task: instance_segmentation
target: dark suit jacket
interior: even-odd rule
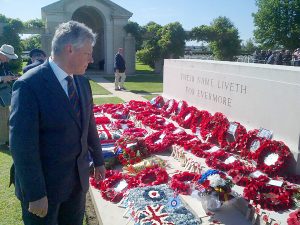
[[[120,53],[117,53],[115,56],[114,69],[116,72],[117,68],[121,73],[125,72],[126,68],[125,61],[123,57]]]
[[[96,128],[93,112],[93,105],[91,89],[88,80],[82,76],[74,76],[81,104],[82,122],[78,120],[70,103],[68,98],[51,68],[48,62],[32,69],[15,82],[13,89],[10,122],[10,146],[15,166],[16,195],[22,201],[31,202],[39,199],[46,195],[50,202],[57,203],[66,200],[70,195],[74,187],[80,185],[83,191],[87,192],[88,188],[89,169],[88,148],[93,158],[95,166],[99,166],[104,164],[101,147]]]

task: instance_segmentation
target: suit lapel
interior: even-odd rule
[[[43,71],[42,75],[45,82],[44,83],[45,85],[48,89],[55,97],[57,101],[57,105],[60,106],[69,113],[72,118],[76,121],[77,125],[81,128],[81,122],[77,117],[73,109],[68,97],[64,91],[56,76],[55,75],[48,62],[44,64]]]

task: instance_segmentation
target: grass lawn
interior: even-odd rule
[[[150,101],[152,99],[158,96],[159,95],[152,94],[150,95],[141,96],[143,97]]]
[[[119,103],[123,103],[124,101],[121,99],[117,97],[102,97],[98,98],[93,98],[94,104],[101,105],[99,104],[111,103],[115,104]]]
[[[150,66],[143,64],[142,63],[137,61],[136,64],[136,73],[143,73],[141,74],[149,73],[153,73],[153,70]]]
[[[0,224],[3,225],[20,225],[24,223],[22,223],[21,212],[21,208],[19,200],[15,197],[14,192],[14,186],[8,187],[9,181],[10,168],[12,164],[12,159],[9,151],[8,148],[4,146],[0,146]]]
[[[96,95],[106,95],[111,94],[111,93],[101,86],[97,84],[97,83],[92,80],[90,80],[90,84],[92,89],[93,94]]]
[[[162,75],[154,74],[140,74],[132,76],[127,76],[125,81],[125,85],[126,89],[134,93],[146,93],[144,94],[150,93],[148,94],[153,93],[162,92],[163,88],[163,77]],[[114,82],[114,77],[107,77],[109,76],[105,77],[104,78],[112,82]]]

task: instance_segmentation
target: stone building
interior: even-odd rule
[[[123,28],[128,23],[128,19],[132,16],[132,13],[109,0],[60,0],[44,7],[41,9],[42,15],[42,19],[45,23],[45,30],[42,34],[42,47],[47,53],[49,56],[51,49],[51,41],[58,24],[71,20],[75,20],[83,23],[90,27],[95,32],[98,34],[97,42],[93,52],[94,63],[90,65],[91,69],[100,70],[107,74],[113,74],[114,55],[120,47],[124,48],[124,53],[127,69],[127,74],[131,74],[135,72],[135,39],[129,34],[127,34]]]

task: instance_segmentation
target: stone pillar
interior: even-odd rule
[[[125,50],[124,55],[126,63],[126,74],[135,74],[135,39],[129,32],[126,37],[124,39],[124,46]]]
[[[5,144],[9,139],[9,129],[8,125],[9,115],[9,107],[4,107],[0,106],[0,145]]]

